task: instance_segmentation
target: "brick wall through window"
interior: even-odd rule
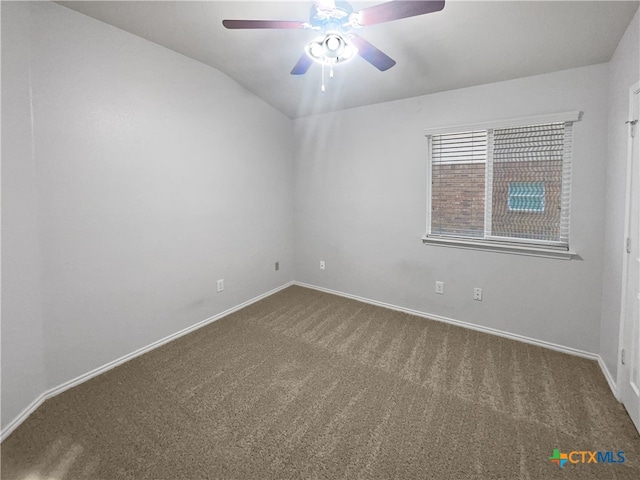
[[[464,163],[442,164],[433,165],[432,176],[432,227],[432,233],[440,235],[461,235],[479,237],[484,236],[485,178],[485,162],[480,163]]]

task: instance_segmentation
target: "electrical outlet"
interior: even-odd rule
[[[320,269],[323,270],[325,269],[325,263],[324,261],[320,261]]]
[[[217,292],[222,292],[224,289],[224,279],[221,279],[217,281]]]
[[[444,294],[444,283],[441,281],[436,281],[435,288],[435,292],[438,294]]]
[[[275,271],[278,271],[279,269],[279,263],[277,260],[275,263]]]
[[[478,301],[482,301],[482,289],[480,288],[474,288],[474,292],[473,299]]]

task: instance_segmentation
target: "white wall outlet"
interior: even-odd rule
[[[275,271],[278,271],[279,269],[279,263],[277,260],[275,263]]]
[[[221,279],[217,281],[217,292],[222,292],[224,289],[224,279]]]
[[[320,261],[320,269],[323,270],[325,269],[325,263],[324,261]]]
[[[473,300],[482,301],[482,289],[480,288],[474,288]]]
[[[444,294],[444,282],[440,281],[436,281],[435,288],[435,292],[438,294]]]

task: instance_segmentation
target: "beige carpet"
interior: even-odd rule
[[[318,479],[515,479],[640,479],[640,439],[623,408],[616,402],[595,362],[298,287],[289,288],[108,372],[46,402],[2,444],[2,479]],[[564,453],[574,450],[625,451],[624,464],[567,464],[561,469],[548,460],[555,448]]]

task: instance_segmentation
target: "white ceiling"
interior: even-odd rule
[[[398,62],[387,72],[381,72],[359,57],[336,68],[335,77],[327,83],[327,92],[320,92],[321,66],[314,64],[304,77],[288,74],[303,52],[304,45],[318,34],[307,30],[226,30],[220,22],[224,19],[297,20],[307,21],[312,1],[237,1],[168,1],[154,2],[132,1],[62,1],[58,3],[215,67],[291,118],[415,96],[609,61],[620,39],[639,5],[638,1],[623,2],[609,1],[447,1],[444,11],[363,28],[358,33]],[[352,5],[356,10],[379,3],[354,1]]]

